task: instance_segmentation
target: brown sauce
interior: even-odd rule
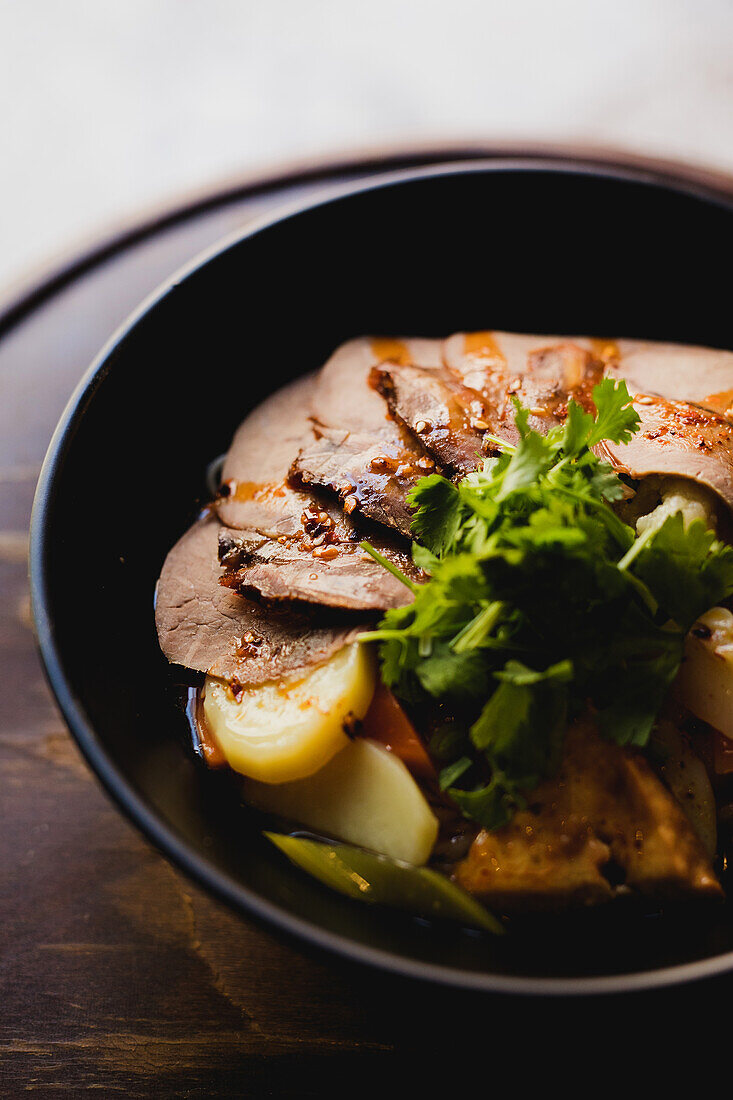
[[[492,332],[487,331],[466,333],[464,337],[464,355],[470,358],[480,359],[506,365],[506,360],[498,345]]]
[[[372,351],[379,362],[393,362],[404,366],[411,365],[413,361],[409,349],[405,343],[396,339],[388,338],[372,338],[371,343]]]
[[[599,359],[606,365],[619,362],[621,358],[621,353],[617,343],[615,341],[598,338],[591,338],[589,341],[594,356]]]
[[[203,696],[202,689],[189,686],[186,714],[191,732],[194,750],[210,768],[217,768],[225,766],[227,762],[223,752],[214,737],[206,720],[203,709]]]
[[[733,418],[733,389],[719,392],[708,395],[701,400],[700,404],[711,409],[727,418]]]
[[[254,500],[265,500],[269,498],[284,497],[287,491],[287,487],[284,483],[272,484],[244,481],[238,482],[231,478],[222,485],[222,495],[227,499],[242,502]]]

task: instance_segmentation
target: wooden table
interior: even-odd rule
[[[532,1035],[532,1049],[554,1037],[558,1023],[579,1037],[591,1017],[595,1027],[617,1002],[553,1003],[453,994],[312,955],[251,925],[209,898],[154,851],[112,805],[79,755],[50,696],[35,648],[26,574],[27,530],[35,482],[51,432],[75,384],[104,341],[137,303],[176,267],[209,244],[281,202],[306,195],[331,182],[422,159],[410,157],[356,164],[237,187],[119,235],[12,302],[0,316],[0,646],[4,701],[0,718],[0,1095],[77,1095],[88,1090],[112,1096],[324,1095],[336,1087],[342,1094],[393,1072],[397,1060],[409,1059],[416,1084],[422,1071],[433,1080],[442,1065],[450,1080],[462,1076],[468,1050],[490,1060],[499,1056],[506,1035]],[[704,1022],[713,990],[730,995],[733,985],[727,978],[680,991],[636,997],[633,1012],[648,1019],[670,1014]],[[520,1068],[523,1081],[531,1070],[532,1058]],[[643,1040],[634,1030],[625,1041]]]

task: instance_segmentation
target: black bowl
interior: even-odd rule
[[[537,920],[500,939],[430,925],[344,900],[301,874],[266,843],[224,777],[201,768],[190,748],[177,682],[158,649],[152,614],[153,588],[166,552],[192,519],[205,492],[206,465],[225,449],[242,416],[272,390],[321,364],[341,341],[362,333],[444,335],[458,328],[635,336],[731,347],[729,281],[720,277],[733,250],[733,206],[723,197],[639,173],[516,160],[419,171],[378,180],[270,221],[225,244],[159,290],[113,338],[75,392],[52,441],[37,489],[31,532],[31,578],[38,637],[49,678],[63,713],[86,758],[120,806],[161,850],[202,884],[243,912],[320,947],[393,971],[469,988],[523,992],[583,993],[649,987],[733,968],[733,924],[727,907],[643,915],[622,906],[566,921]]]

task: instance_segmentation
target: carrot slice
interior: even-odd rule
[[[414,775],[424,779],[433,780],[437,778],[434,766],[422,742],[405,712],[393,693],[380,682],[375,692],[369,709],[363,721],[363,737],[377,741],[400,758]]]

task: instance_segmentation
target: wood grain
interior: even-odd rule
[[[53,428],[76,382],[110,332],[155,285],[191,255],[263,210],[261,195],[256,202],[232,201],[132,245],[61,288],[6,332],[0,344],[0,646],[3,687],[0,748],[0,1094],[14,1097],[25,1091],[52,1096],[95,1090],[132,1096],[273,1094],[272,1089],[288,1093],[295,1063],[299,1068],[299,1095],[311,1095],[307,1070],[322,1095],[324,1058],[338,1077],[340,1059],[377,1061],[396,1049],[395,1028],[372,1008],[379,995],[373,975],[309,958],[221,907],[175,871],[122,817],[83,762],[51,698],[35,647],[27,578],[28,526],[36,478]]]

